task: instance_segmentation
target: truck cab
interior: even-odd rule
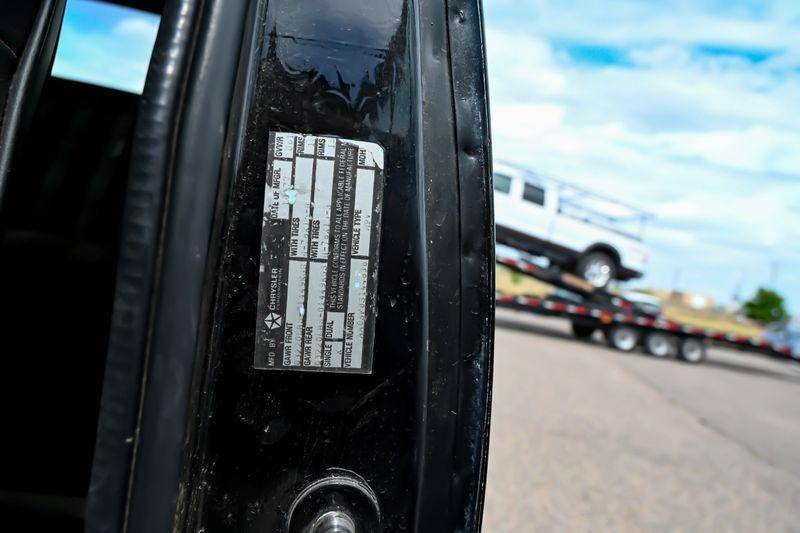
[[[547,175],[508,163],[496,162],[494,166],[494,190],[496,237],[498,243],[514,247],[534,255],[544,256],[551,262],[583,278],[597,288],[603,288],[613,279],[623,281],[642,277],[650,253],[643,241],[644,227],[651,215],[637,208],[592,192]]]

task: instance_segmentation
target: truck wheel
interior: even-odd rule
[[[672,347],[672,338],[670,335],[660,332],[648,332],[645,336],[643,342],[645,352],[650,355],[657,357],[665,357],[669,355]]]
[[[596,328],[592,326],[583,325],[573,322],[572,325],[572,330],[573,334],[576,338],[586,340],[590,339]]]
[[[607,343],[613,348],[625,352],[630,352],[637,346],[640,336],[639,330],[633,327],[624,325],[617,325],[612,327],[605,332]]]
[[[600,251],[594,251],[583,256],[578,260],[575,273],[587,281],[593,286],[597,288],[605,288],[611,280],[616,278],[617,272],[617,268],[616,261],[607,253]]]
[[[680,359],[686,362],[695,364],[703,361],[706,356],[706,346],[702,339],[691,337],[687,337],[679,340],[678,351],[678,355]]]

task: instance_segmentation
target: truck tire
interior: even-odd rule
[[[596,328],[592,326],[589,326],[572,322],[572,331],[574,336],[579,339],[586,340],[590,339],[593,334],[596,330]]]
[[[605,288],[611,280],[616,278],[618,270],[617,263],[608,253],[601,251],[593,251],[580,257],[576,265],[575,274],[583,278],[593,286],[599,289]]]
[[[641,334],[639,330],[631,326],[623,325],[615,325],[605,331],[606,340],[609,346],[617,350],[625,352],[630,352],[635,349],[639,342]]]
[[[702,362],[706,356],[706,344],[702,339],[693,337],[687,337],[680,339],[678,346],[678,355],[679,359],[685,362],[695,364]]]
[[[672,348],[672,337],[668,334],[656,331],[652,331],[645,334],[643,341],[644,350],[648,354],[657,357],[665,357],[669,355]]]

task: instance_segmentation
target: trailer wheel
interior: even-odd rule
[[[686,362],[695,364],[703,361],[706,356],[706,346],[702,339],[691,337],[687,337],[679,340],[678,351],[678,355],[680,359]]]
[[[664,357],[668,356],[671,350],[672,338],[670,335],[660,332],[652,331],[645,334],[643,342],[644,349],[647,354],[657,357]]]
[[[590,339],[596,328],[592,326],[583,325],[573,322],[572,325],[572,331],[574,336],[579,339],[586,340]]]
[[[616,325],[605,331],[607,343],[613,348],[625,352],[629,352],[635,349],[640,339],[640,334],[639,330],[633,327],[625,325]]]

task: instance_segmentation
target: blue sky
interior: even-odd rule
[[[91,0],[68,0],[58,48],[53,68],[53,75],[74,80],[85,81],[130,92],[141,93],[159,21],[156,15]]]
[[[792,311],[800,311],[800,1],[777,1],[485,0],[494,157],[519,162],[587,187],[635,203],[657,215],[646,236],[653,253],[648,275],[639,284],[710,294],[728,303],[736,292],[743,298],[771,282],[788,297]]]

